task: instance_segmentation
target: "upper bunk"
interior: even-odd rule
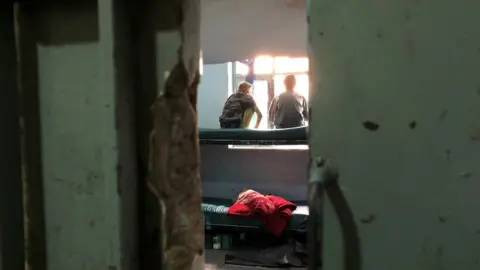
[[[290,57],[303,57],[307,55],[307,16],[305,0],[265,0],[261,1],[255,0],[201,0],[201,43],[203,64],[210,64],[223,63],[238,60],[252,59],[263,54]],[[225,129],[212,129],[199,127],[199,134],[200,144],[241,145],[307,145],[307,127],[273,130]],[[238,37],[243,37],[240,43]]]
[[[219,129],[199,128],[199,140],[200,144],[231,145],[303,145],[307,144],[307,137],[308,127],[304,126],[304,127],[281,129],[266,130],[244,129]]]

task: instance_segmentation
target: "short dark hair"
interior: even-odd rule
[[[284,80],[284,84],[287,90],[293,90],[296,84],[296,79],[295,75],[290,74],[290,75],[285,76]]]

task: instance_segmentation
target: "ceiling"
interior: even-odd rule
[[[257,55],[267,54],[281,56],[307,56],[307,29],[305,0],[202,0],[201,25],[201,41],[204,64],[220,63],[251,58]]]

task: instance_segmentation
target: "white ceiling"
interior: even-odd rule
[[[307,29],[305,0],[202,0],[201,27],[201,39],[204,64],[219,63],[250,58],[257,55],[266,54],[281,56],[307,56]]]

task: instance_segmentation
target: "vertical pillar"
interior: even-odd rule
[[[143,261],[146,268],[157,269],[165,262],[169,269],[203,269],[203,214],[201,210],[201,186],[199,176],[197,124],[197,88],[199,80],[199,71],[200,43],[199,38],[200,0],[180,0],[178,1],[145,1],[138,4],[137,17],[138,41],[137,45],[138,59],[138,82],[139,96],[137,103],[140,161],[142,172],[150,171],[148,187],[143,194],[146,220],[142,220],[144,233],[142,239],[145,248]],[[151,135],[150,146],[147,142]],[[163,263],[162,256],[166,259]]]
[[[102,84],[101,84],[113,106],[104,105],[108,109],[108,123],[110,127],[108,138],[113,138],[110,145],[112,157],[110,168],[114,168],[114,177],[107,188],[113,196],[105,198],[107,205],[113,209],[119,209],[118,213],[109,225],[113,229],[111,237],[116,241],[113,252],[115,260],[109,268],[118,264],[117,269],[133,270],[139,268],[138,255],[138,213],[137,188],[138,180],[136,156],[135,104],[134,76],[132,34],[133,29],[132,12],[132,5],[129,1],[117,0],[97,0],[100,56],[98,60],[101,67]]]
[[[22,201],[22,184],[21,171],[20,148],[19,103],[17,85],[17,73],[15,39],[13,12],[13,7],[11,3],[1,3],[0,8],[0,82],[2,91],[0,91],[0,121],[1,125],[0,140],[0,214],[0,269],[9,270],[20,270],[24,268],[23,212]]]
[[[129,43],[130,25],[127,14],[129,8],[116,1],[83,1],[64,4],[53,1],[38,3],[24,3],[19,7],[20,29],[21,82],[24,93],[38,93],[40,123],[41,167],[40,173],[43,179],[45,206],[47,269],[53,270],[78,269],[135,269],[137,257],[136,246],[136,179],[135,146],[133,124],[133,94]]]
[[[35,36],[31,29],[35,26],[30,23],[25,15],[29,12],[23,12],[22,5],[17,3],[15,6],[15,18],[17,51],[18,79],[17,85],[19,89],[20,105],[21,146],[22,162],[22,178],[24,203],[25,255],[25,267],[31,270],[42,270],[47,269],[46,232],[45,223],[42,154],[39,99],[37,63],[37,53],[35,45]]]
[[[480,2],[464,0],[387,1],[366,0],[362,1],[309,1],[309,37],[311,65],[311,98],[310,147],[312,160],[322,155],[330,158],[338,165],[342,190],[352,209],[359,230],[362,261],[362,269],[416,270],[425,269],[452,269],[465,270],[478,268],[480,243],[479,238],[480,217],[472,213],[478,212],[478,195],[480,176],[480,79],[480,29],[478,25]],[[324,221],[323,248],[324,270],[343,270],[342,237],[339,224],[330,202],[325,205]]]

